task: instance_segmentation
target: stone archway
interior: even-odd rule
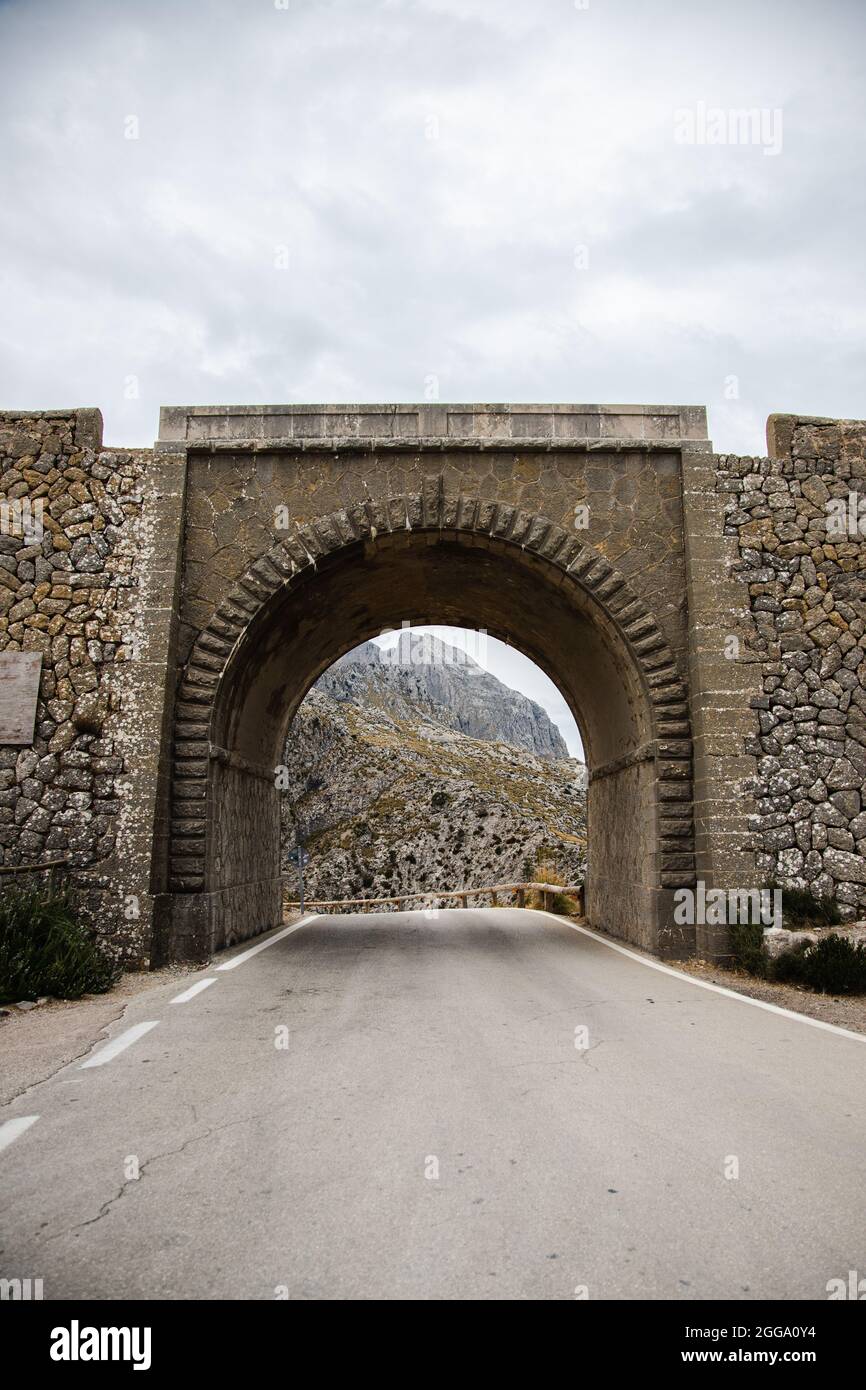
[[[687,695],[670,648],[648,607],[598,551],[547,520],[503,503],[447,493],[440,477],[429,477],[420,492],[366,502],[302,525],[256,559],[197,636],[182,676],[175,708],[168,892],[160,904],[161,955],[195,957],[273,926],[280,920],[279,817],[274,778],[289,722],[310,685],[341,653],[403,619],[481,627],[519,647],[556,681],[581,725],[590,774],[587,910],[591,922],[637,944],[670,956],[692,951],[689,929],[673,925],[672,890],[694,881],[690,730]]]

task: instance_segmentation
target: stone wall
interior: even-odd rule
[[[273,778],[233,762],[221,760],[214,768],[213,800],[216,810],[212,845],[214,890],[217,900],[214,913],[217,929],[215,933],[216,946],[220,947],[244,938],[243,924],[251,917],[262,923],[279,922],[282,912],[282,883],[281,879],[279,797]]]
[[[544,517],[599,551],[653,611],[683,673],[686,667],[686,628],[682,603],[685,586],[680,469],[678,451],[655,443],[645,448],[540,450],[537,445],[507,447],[492,439],[478,452],[455,446],[401,450],[380,444],[366,449],[351,443],[327,450],[309,442],[303,450],[277,447],[199,450],[189,455],[179,658],[183,663],[213,612],[242,579],[253,560],[303,526],[325,516],[365,504],[371,498],[396,499],[423,491],[425,477],[439,477],[446,494],[478,497],[483,502],[505,504]],[[585,503],[589,523],[584,530],[575,528],[575,509]],[[275,528],[279,508],[288,513],[285,530]]]
[[[286,721],[313,681],[337,656],[387,626],[435,620],[485,628],[512,641],[551,673],[580,719],[593,776],[603,773],[591,799],[589,916],[609,930],[674,951],[690,948],[671,934],[672,892],[694,878],[688,691],[688,620],[682,496],[684,455],[712,459],[703,410],[670,407],[480,406],[179,408],[162,411],[156,457],[172,460],[186,478],[172,809],[165,936],[206,948],[240,932],[228,888],[250,904],[243,935],[262,930],[261,913],[252,907],[251,881],[268,891],[268,867],[247,856],[233,886],[211,856],[222,826],[239,820],[228,800],[242,784],[228,779],[219,799],[213,760],[224,751],[260,771],[281,760]],[[615,795],[615,779],[641,786],[642,798]],[[210,737],[211,767],[201,763]],[[266,806],[261,823],[272,833]]]
[[[750,821],[759,880],[775,879],[783,886],[810,886],[815,892],[835,897],[847,919],[866,916],[866,516],[859,527],[856,506],[861,499],[866,514],[866,425],[862,422],[772,416],[768,428],[769,458],[717,456],[717,489],[725,496],[725,533],[736,539],[736,568],[750,614],[739,659],[756,665],[762,690],[749,700],[754,712],[744,752],[755,756],[754,811]]]
[[[371,438],[362,441],[365,412],[323,407],[311,426],[301,409],[168,412],[155,450],[103,449],[98,410],[0,413],[0,501],[44,503],[42,536],[0,533],[0,650],[39,650],[43,668],[33,748],[0,746],[0,863],[7,866],[66,858],[94,926],[127,964],[152,963],[176,949],[185,911],[190,943],[200,940],[204,897],[193,880],[175,902],[169,876],[195,848],[170,840],[170,806],[195,790],[187,830],[215,811],[208,872],[232,938],[253,878],[263,896],[255,910],[264,921],[274,910],[277,883],[256,858],[274,859],[270,793],[257,758],[246,764],[228,734],[216,748],[174,701],[178,676],[215,612],[245,591],[251,608],[283,571],[256,571],[257,558],[275,543],[275,513],[285,503],[311,575],[289,627],[277,627],[255,651],[248,678],[286,694],[282,663],[318,675],[334,654],[369,635],[356,611],[351,568],[328,570],[328,536],[314,536],[306,522],[374,509],[377,539],[362,534],[369,592],[389,618],[424,617],[426,601],[448,609],[449,555],[426,549],[423,586],[396,580],[413,506],[425,517],[431,476],[442,497],[477,495],[477,520],[453,542],[473,552],[470,612],[485,595],[490,628],[519,638],[590,713],[598,766],[631,787],[633,762],[663,778],[694,727],[694,826],[699,876],[715,887],[751,886],[773,878],[837,897],[847,918],[866,915],[866,552],[855,508],[866,491],[866,424],[773,416],[766,459],[713,456],[696,411],[618,408],[614,419],[579,407],[369,408]],[[582,617],[546,602],[551,651],[543,650],[531,597],[547,563],[527,546],[508,551],[518,565],[500,592],[485,567],[498,563],[498,517],[522,517],[524,508],[539,536],[550,519],[568,557],[585,544],[601,556],[594,583],[613,565],[658,622],[659,632],[631,634],[642,652],[664,644],[680,701],[658,748],[632,727],[641,692],[623,695],[621,712],[580,681],[599,680],[606,650],[589,605]],[[657,825],[659,892],[690,879],[692,815],[674,816],[663,795]],[[196,666],[205,705],[233,629]],[[610,870],[611,900],[596,904],[602,926],[622,899],[622,874]],[[395,499],[401,517],[379,522],[376,498]],[[596,787],[600,814],[615,792],[604,776]],[[589,504],[589,529],[575,532],[575,505]],[[701,954],[720,954],[725,942],[698,936]],[[829,509],[837,507],[848,520],[834,536]],[[173,786],[170,753],[177,734],[193,741],[176,751]],[[607,686],[621,693],[622,675],[610,671]]]
[[[132,962],[147,957],[147,943],[142,940],[139,884],[129,866],[120,874],[128,772],[134,744],[135,709],[120,672],[135,655],[142,486],[150,451],[102,450],[99,411],[76,411],[0,415],[0,500],[28,499],[42,502],[41,536],[8,522],[0,536],[0,651],[41,651],[43,659],[33,747],[0,746],[0,862],[6,866],[65,858],[91,919],[114,953]]]

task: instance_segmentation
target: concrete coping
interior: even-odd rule
[[[234,439],[188,442],[156,440],[153,449],[154,456],[182,460],[189,453],[217,456],[222,453],[230,455],[239,453],[268,454],[290,451],[297,454],[330,452],[335,453],[374,454],[381,451],[410,452],[416,457],[426,453],[456,451],[565,452],[600,453],[606,456],[629,454],[656,454],[669,455],[687,450],[692,461],[699,453],[713,454],[710,441],[670,441],[611,438],[591,439],[553,439],[541,437],[510,438],[449,438],[445,437],[383,438],[348,436],[301,438],[287,436],[263,439]]]
[[[665,444],[672,447],[708,439],[705,407],[697,406],[527,404],[432,404],[281,405],[204,407],[169,406],[161,409],[158,442],[188,445],[271,443],[281,445],[362,441],[383,445],[439,443],[577,445],[600,441],[624,445]]]

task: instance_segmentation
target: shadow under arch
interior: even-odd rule
[[[180,682],[175,714],[168,883],[159,914],[162,956],[194,958],[267,929],[280,922],[279,797],[274,781],[289,723],[309,687],[342,653],[403,620],[483,629],[522,650],[555,680],[581,728],[589,771],[587,913],[592,924],[661,954],[682,955],[694,950],[688,928],[673,927],[672,890],[694,882],[690,744],[686,695],[674,658],[653,616],[601,554],[544,519],[479,499],[446,497],[440,488],[432,500],[421,494],[369,503],[307,524],[257,559],[198,636]]]

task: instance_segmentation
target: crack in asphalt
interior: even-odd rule
[[[120,1011],[100,1026],[100,1036],[87,1042],[81,1050],[57,1065],[43,1077],[28,1083],[3,1102],[4,1107],[51,1081],[64,1070],[85,1058],[97,1047],[107,1041],[106,1032],[117,1023],[123,1020],[127,1011],[138,996],[128,1000],[120,1006]]]
[[[160,979],[146,989],[137,990],[124,1000],[116,1000],[113,1006],[117,1010],[100,1025],[96,1036],[83,1045],[82,1049],[58,1064],[43,1076],[34,1081],[29,1082],[6,1098],[0,1107],[2,1109],[56,1078],[62,1071],[81,1061],[109,1040],[107,1034],[110,1029],[120,1022],[124,1021],[130,1008],[152,990],[156,990],[169,985],[173,988],[175,982]],[[198,973],[209,968],[196,965],[193,970],[180,972],[185,976]]]
[[[589,1054],[603,1045],[603,1038],[596,1043],[582,1050],[581,1062],[592,1070],[598,1072],[598,1068],[589,1062]]]
[[[46,1243],[71,1235],[101,1221],[123,1197],[131,1187],[136,1187],[155,1163],[180,1155],[193,1144],[206,1141],[219,1132],[242,1124],[246,1124],[264,1118],[264,1113],[230,1120],[222,1124],[209,1127],[203,1134],[191,1136],[178,1147],[150,1157],[141,1165],[138,1177],[126,1180],[115,1195],[103,1203],[96,1215],[66,1228],[45,1238]]]

